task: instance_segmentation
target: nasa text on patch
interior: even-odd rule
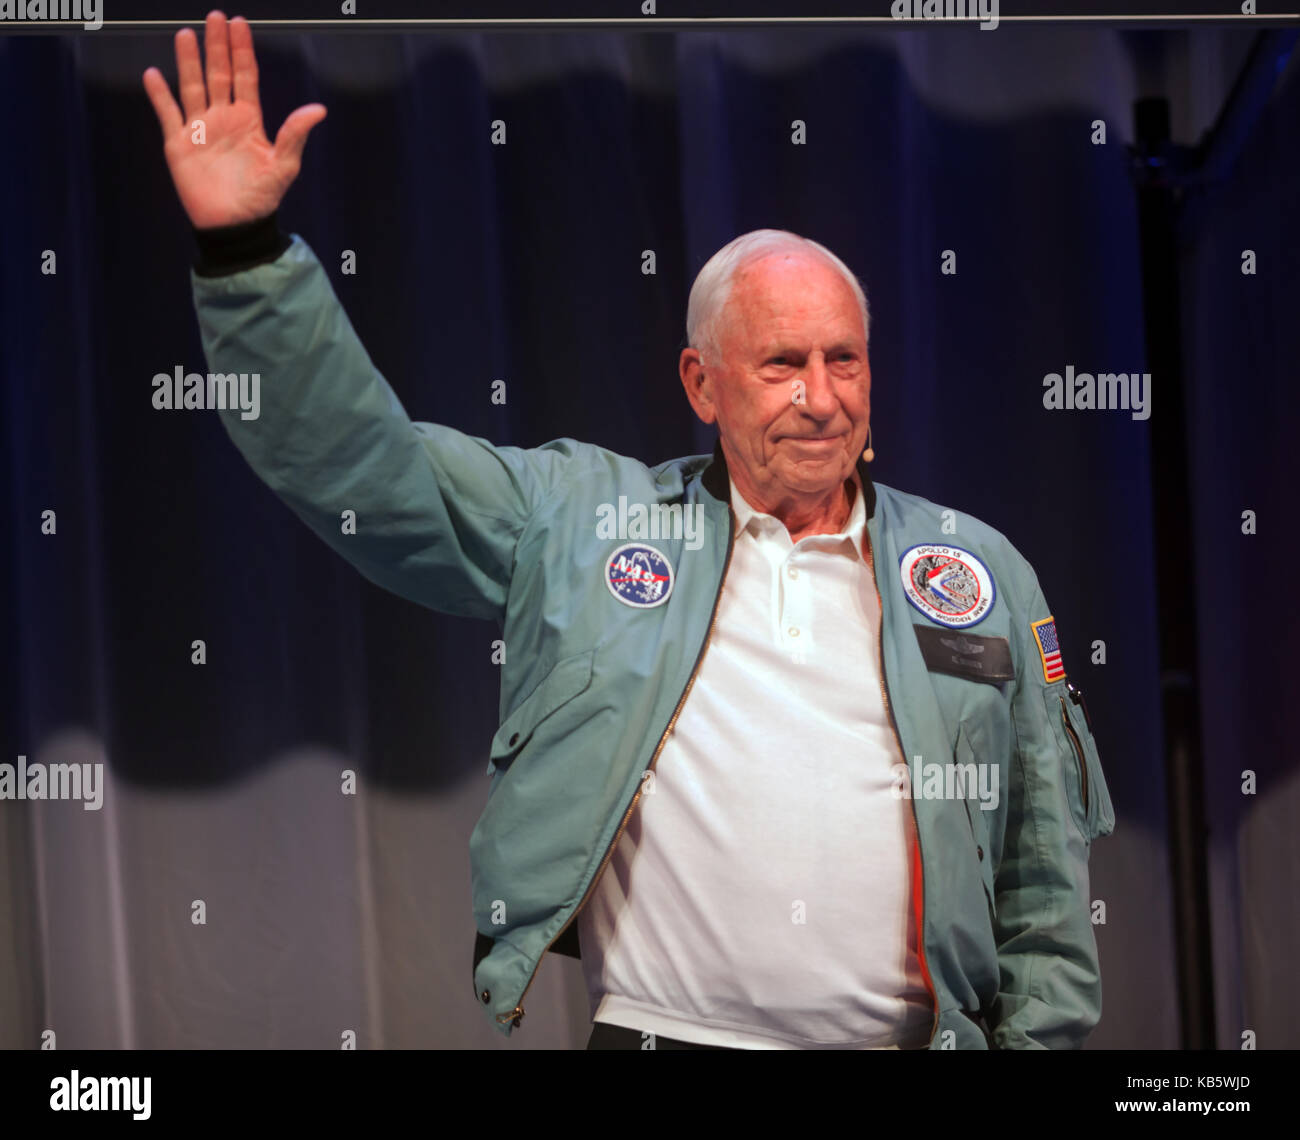
[[[607,561],[604,573],[606,584],[613,595],[621,602],[635,608],[653,608],[667,601],[673,589],[673,570],[666,556],[655,547],[644,543],[633,542],[621,546],[612,553]]]

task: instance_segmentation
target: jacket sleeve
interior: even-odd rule
[[[1072,701],[1064,675],[1049,682],[1032,626],[1051,617],[1032,570],[1025,565],[1033,588],[1028,606],[1017,614],[1020,665],[1012,700],[1013,751],[1010,761],[1008,814],[1002,852],[995,879],[996,918],[994,924],[1000,975],[999,991],[988,1019],[995,1048],[1078,1048],[1098,1022],[1101,1010],[1101,985],[1097,949],[1091,922],[1088,862],[1092,839],[1113,831],[1113,812],[1086,714]]]
[[[370,361],[314,253],[297,235],[275,260],[221,276],[191,276],[204,353],[214,374],[258,376],[258,397],[253,413],[235,406],[218,412],[228,434],[257,474],[316,533],[374,583],[443,613],[500,619],[503,614],[518,537],[533,509],[560,477],[578,445],[565,439],[536,449],[499,447],[444,426],[411,421],[391,388]]]

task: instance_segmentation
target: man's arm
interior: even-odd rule
[[[321,104],[309,104],[290,113],[272,145],[263,128],[255,54],[248,22],[213,11],[206,17],[206,76],[194,32],[183,28],[175,37],[180,107],[156,67],[142,77],[162,130],[168,167],[197,239],[199,254],[192,283],[208,367],[228,384],[239,376],[259,406],[221,410],[224,426],[255,470],[317,533],[372,580],[393,591],[442,611],[499,619],[504,609],[517,539],[528,517],[580,446],[564,440],[538,449],[499,448],[446,427],[412,422],[358,340],[320,265],[306,244],[279,232],[275,211],[298,172],[308,133],[327,113]]]
[[[1113,811],[1089,725],[1071,698],[1064,678],[1048,681],[1032,625],[1051,616],[1032,571],[1026,566],[1033,591],[1016,632],[1021,663],[1012,702],[1013,738],[1006,831],[995,883],[996,917],[995,924],[1001,983],[988,1022],[997,1048],[1059,1048],[1080,1046],[1101,1016],[1101,984],[1097,951],[1091,920],[1088,865],[1091,840],[1113,831]]]
[[[213,373],[259,375],[257,417],[235,406],[218,412],[228,433],[255,471],[318,535],[378,585],[439,611],[489,618],[502,617],[519,533],[539,501],[564,473],[565,463],[582,445],[563,440],[532,450],[495,446],[445,426],[413,422],[360,343],[316,256],[299,237],[276,255],[284,240],[268,219],[259,240],[250,226],[219,239],[201,238],[200,270],[191,278],[205,352]],[[228,273],[223,268],[255,260],[260,254],[274,259]]]

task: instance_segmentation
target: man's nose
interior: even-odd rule
[[[804,370],[805,396],[805,410],[811,415],[817,418],[826,418],[834,414],[840,405],[824,359],[821,353],[811,353]]]

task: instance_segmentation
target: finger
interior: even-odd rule
[[[278,162],[289,166],[296,171],[310,130],[326,117],[326,108],[318,102],[298,108],[288,116],[278,132],[275,141],[276,158]]]
[[[250,102],[259,106],[258,71],[253,45],[250,24],[242,17],[236,17],[230,24],[230,39],[234,78],[234,99],[240,102]]]
[[[165,79],[157,68],[151,67],[144,72],[143,80],[145,88],[157,116],[165,139],[169,137],[183,127],[185,121]]]
[[[181,102],[187,122],[201,116],[207,105],[207,97],[201,69],[197,37],[191,28],[182,28],[175,37],[178,84]]]
[[[220,105],[230,101],[231,81],[231,66],[226,17],[221,11],[213,11],[208,14],[205,24],[205,45],[207,68],[207,86],[210,105]]]

